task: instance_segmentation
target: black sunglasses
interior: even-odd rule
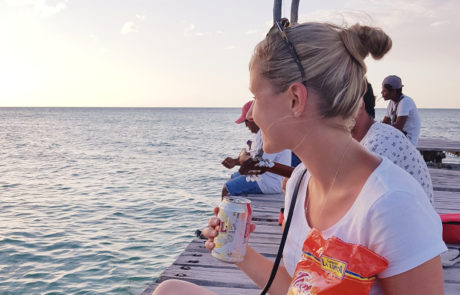
[[[287,18],[283,18],[278,21],[275,21],[273,26],[269,31],[267,35],[267,36],[275,33],[275,31],[279,31],[280,35],[287,47],[298,68],[301,75],[302,82],[306,87],[306,81],[305,72],[294,46],[293,45],[289,40],[285,31],[289,26],[290,24],[288,19]]]

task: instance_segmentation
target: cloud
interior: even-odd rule
[[[436,21],[430,24],[431,27],[436,27],[444,25],[449,23],[450,22],[443,20],[445,21]]]
[[[213,35],[213,33],[211,32],[197,32],[196,31],[195,36],[199,37],[203,37],[208,36],[208,37]]]
[[[67,4],[69,0],[56,0],[51,3],[47,3],[50,1],[44,0],[6,0],[7,6],[28,11],[31,11],[41,16],[46,17],[55,15],[59,13],[67,8]]]
[[[226,50],[232,50],[236,48],[236,46],[234,45],[229,45],[224,48]]]
[[[245,32],[247,33],[245,34],[250,35],[257,34],[258,32],[258,30],[249,30]]]
[[[189,23],[191,24],[186,25],[184,29],[184,34],[187,35],[195,30],[195,25],[193,23]]]
[[[342,10],[338,11],[332,10],[316,10],[307,14],[299,15],[299,22],[316,21],[332,23],[338,25],[345,25],[357,23],[373,24],[373,19],[367,12],[354,10]]]
[[[339,25],[350,25],[356,23],[382,27],[389,31],[399,32],[404,31],[417,31],[423,28],[436,27],[449,23],[449,26],[458,27],[458,21],[455,25],[453,19],[458,19],[458,12],[460,9],[460,1],[456,0],[388,0],[384,1],[378,0],[357,0],[348,2],[342,10],[324,9],[313,10],[307,13],[299,15],[299,22],[312,21],[323,21],[333,23]]]
[[[139,26],[133,22],[129,21],[122,26],[120,32],[122,35],[126,35],[130,33],[134,33],[139,32]]]
[[[208,37],[216,35],[223,35],[223,32],[219,30],[220,31],[212,32],[205,32],[197,31],[195,26],[193,23],[189,23],[185,25],[184,30],[184,35],[187,36],[204,37]]]
[[[124,23],[120,31],[120,34],[125,35],[132,33],[136,33],[139,32],[140,28],[140,27],[139,23],[144,21],[146,19],[145,15],[137,14],[136,13],[135,17],[137,21],[128,21]]]

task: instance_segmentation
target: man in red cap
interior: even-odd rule
[[[240,165],[251,157],[260,156],[265,159],[285,165],[291,165],[291,152],[287,150],[274,154],[269,154],[263,153],[261,132],[255,122],[251,119],[247,119],[247,114],[253,102],[252,100],[243,105],[240,117],[234,122],[240,124],[244,122],[246,126],[252,133],[256,134],[255,142],[248,141],[249,152],[243,150],[237,158],[227,157],[222,163],[226,168],[230,169],[238,165]],[[247,176],[237,172],[232,174],[230,180],[227,181],[222,190],[222,196],[230,195],[265,194],[273,194],[282,192],[281,185],[282,177],[272,173],[265,173],[256,181],[246,181]]]
[[[246,119],[246,115],[250,108],[253,102],[252,100],[244,104],[241,111],[241,115],[235,122],[235,123],[240,124],[244,122],[246,126],[252,133],[257,134],[259,130],[259,128],[253,120],[248,120]],[[245,153],[238,155],[238,158],[234,158],[228,157],[221,163],[227,168],[230,169],[236,166],[236,165],[240,165],[246,160],[250,157],[249,153],[243,154]],[[251,151],[252,141],[248,140],[249,151],[250,149]]]

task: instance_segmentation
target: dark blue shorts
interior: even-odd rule
[[[231,178],[225,185],[230,195],[234,196],[252,194],[263,194],[257,182],[248,182],[246,181],[246,177],[245,175],[241,175],[237,172],[231,175]]]

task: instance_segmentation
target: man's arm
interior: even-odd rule
[[[237,160],[239,159],[234,159],[230,157],[225,158],[222,162],[222,165],[229,169],[230,169],[237,165],[240,165],[239,161]]]
[[[382,123],[387,124],[391,124],[391,118],[387,116],[385,116],[382,122]]]
[[[404,127],[406,122],[408,118],[408,116],[398,116],[396,119],[395,123],[392,126],[401,131],[403,131],[403,127]]]
[[[260,166],[256,165],[260,162],[249,159],[248,160],[241,164],[239,171],[240,175],[255,175],[262,174],[266,172],[270,172],[285,177],[290,177],[294,169],[293,167],[285,165],[275,162],[273,162],[274,166],[270,167]]]
[[[250,157],[250,153],[249,153],[244,149],[243,148],[238,157],[239,158],[234,158],[228,157],[222,161],[222,165],[229,169],[230,169],[236,166],[236,165],[240,165],[244,162],[248,160]]]

